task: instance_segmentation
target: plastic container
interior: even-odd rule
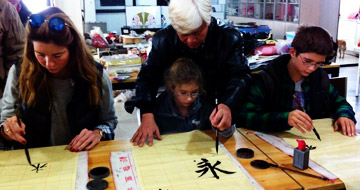
[[[240,32],[253,34],[256,33],[256,28],[254,27],[239,27],[238,29]]]
[[[117,71],[126,72],[131,72],[140,70],[141,64],[141,59],[138,55],[120,54],[116,54],[118,55],[107,56],[103,56],[100,60],[101,64],[102,62],[105,66],[108,73],[108,74],[113,76],[117,74]]]
[[[291,32],[286,32],[286,40],[292,42],[292,41],[294,38],[296,33],[294,32],[296,31],[289,31]]]
[[[261,26],[253,27],[243,27],[239,26],[238,29],[240,32],[253,34],[256,33],[262,33],[260,32],[270,33],[271,29],[266,25],[259,25]]]
[[[276,54],[282,55],[283,54],[288,54],[290,49],[291,44],[292,43],[287,41],[287,40],[278,40],[276,43]]]
[[[264,45],[259,47],[254,50],[254,53],[255,55],[260,53],[261,51],[261,55],[265,55],[264,56],[268,55],[272,55],[276,54],[276,46],[273,44],[267,44],[269,45]]]
[[[256,33],[265,32],[266,33],[270,33],[271,29],[266,25],[261,25],[256,28]]]

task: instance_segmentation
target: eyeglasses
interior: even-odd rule
[[[28,19],[30,25],[34,28],[39,28],[44,22],[48,22],[48,25],[49,29],[55,32],[61,31],[64,27],[68,25],[68,24],[64,23],[66,22],[61,18],[57,17],[53,17],[49,20],[46,20],[42,15],[38,14],[32,14]]]
[[[315,62],[306,58],[305,57],[305,62],[304,59],[301,55],[300,53],[299,56],[303,64],[309,67],[313,66],[318,67],[322,67],[326,64],[323,62]]]
[[[185,92],[178,92],[178,94],[177,92],[178,96],[185,98],[189,97],[194,98],[196,98],[199,94],[199,92],[193,92],[189,93]]]

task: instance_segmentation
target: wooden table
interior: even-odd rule
[[[292,166],[293,159],[289,156],[254,134],[253,132],[245,129],[238,128],[237,130],[246,138],[254,144],[258,150],[265,154],[268,158],[278,165],[316,175],[321,175],[309,168],[305,170],[300,170]],[[314,178],[301,175],[290,171],[285,170],[283,171],[287,174],[297,183],[304,189],[322,189],[326,190],[335,189],[344,189],[345,185],[339,178],[333,182]],[[275,168],[271,170],[277,169]]]
[[[112,80],[112,86],[113,90],[132,89],[136,88],[135,87],[135,83],[138,73],[137,73],[135,74],[134,74],[128,79],[124,81],[118,81]],[[323,68],[327,73],[331,75],[331,77],[338,77],[339,75],[339,73],[340,65],[334,64],[330,64],[332,65],[325,65]],[[260,69],[253,69],[252,71],[251,69],[251,74],[256,74],[260,72],[262,70]],[[357,92],[356,94],[358,94]],[[360,61],[360,58],[359,59]]]
[[[88,152],[88,170],[89,170],[95,167],[102,166],[109,167],[107,168],[111,169],[110,158],[110,153],[116,151],[120,151],[131,150],[131,146],[132,146],[128,140],[124,141],[125,140],[115,140],[111,141],[103,141],[98,144],[95,148]],[[108,186],[109,185],[107,189],[115,189],[115,187],[113,179],[112,172],[111,172],[109,176],[104,179],[108,182]]]
[[[234,136],[228,139],[220,138],[220,140],[231,154],[235,157],[255,180],[266,189],[340,189],[345,187],[343,182],[339,179],[332,183],[328,181],[324,181],[319,179],[315,179],[279,169],[275,168],[269,168],[264,170],[256,169],[250,166],[250,162],[255,159],[259,159],[285,166],[291,167],[292,159],[287,155],[273,147],[272,146],[256,136],[254,134],[239,130],[241,132],[235,131]],[[89,151],[89,158],[88,160],[89,170],[98,166],[105,166],[110,168],[110,152],[119,151],[130,150],[132,146],[129,141],[117,140],[111,141],[100,142],[93,150]],[[239,148],[251,148],[254,152],[254,158],[250,159],[241,159],[236,157],[236,150]],[[112,174],[105,179],[109,184],[109,189],[115,189]],[[214,131],[206,131],[206,133],[214,138]],[[307,172],[319,175],[310,169],[304,170]]]
[[[252,56],[251,56],[247,58],[250,65],[251,74],[256,74],[260,72],[264,67],[268,63],[279,56],[281,55],[273,55],[271,56],[259,56],[256,60],[252,59],[254,57]],[[329,74],[332,76],[330,77],[337,77],[339,76],[339,72],[340,66],[341,65],[332,63],[333,64],[323,66],[322,68]]]
[[[332,76],[330,77],[338,77],[339,75],[340,65],[338,64],[329,64],[331,65],[326,65],[322,67],[324,70],[325,71],[329,74]]]
[[[118,81],[112,80],[112,89],[115,90],[132,89],[136,88],[135,87],[135,83],[136,79],[130,78],[124,81]]]
[[[137,76],[139,72],[138,71],[136,72],[132,72],[132,73],[129,79],[122,81],[117,81],[113,79],[111,79],[112,85],[113,90],[132,89],[136,88],[135,87],[135,83],[137,78]]]

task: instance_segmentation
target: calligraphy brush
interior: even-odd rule
[[[298,100],[294,94],[293,97],[296,103],[301,110],[305,113],[306,113],[304,108],[303,108]],[[314,126],[313,127],[313,131],[318,139],[321,141],[320,135],[318,133]]]
[[[217,127],[216,130],[216,151],[218,155],[218,150],[219,142],[218,133],[219,129]],[[218,111],[218,101],[216,97],[215,101],[216,107],[215,108],[217,114]]]
[[[304,172],[289,168],[280,166],[275,164],[267,163],[270,165],[268,166],[279,168],[284,170],[288,170],[299,174],[311,177],[316,178],[323,180],[328,180],[328,178],[321,176],[314,175],[309,173]]]
[[[25,143],[24,148],[27,160],[30,166],[34,166],[31,162],[30,155],[27,147]],[[20,127],[21,127],[21,123],[19,113],[18,113],[19,111],[16,107],[15,105],[15,110],[17,122],[19,126]]]

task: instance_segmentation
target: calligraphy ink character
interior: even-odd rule
[[[219,161],[215,161],[217,162],[213,165],[211,165],[207,159],[203,158],[201,158],[202,162],[200,162],[196,165],[198,165],[198,168],[203,168],[194,172],[199,173],[203,172],[202,173],[199,177],[203,176],[205,174],[210,170],[215,178],[218,179],[220,178],[217,174],[215,170],[216,170],[225,174],[233,174],[237,172],[235,172],[222,170],[216,167],[222,163]]]

